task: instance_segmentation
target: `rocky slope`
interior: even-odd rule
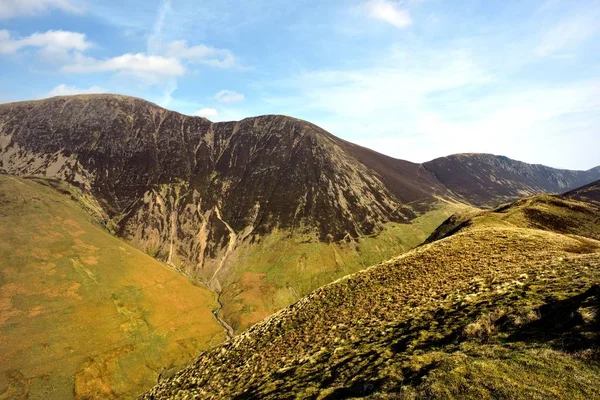
[[[492,206],[521,197],[538,193],[562,193],[568,190],[582,186],[599,178],[600,167],[584,171],[561,170],[540,165],[529,164],[511,159],[506,157],[489,154],[458,154],[440,158],[424,163],[424,167],[449,189],[465,201],[476,206]]]
[[[398,399],[439,398],[457,399],[472,398],[600,398],[598,346],[600,335],[600,226],[592,221],[600,215],[599,206],[560,197],[543,195],[526,199],[476,216],[460,230],[440,240],[322,287],[298,302],[256,325],[222,346],[201,354],[196,362],[147,393],[144,399],[189,398],[255,398],[286,399],[296,398],[335,399],[365,397]]]
[[[154,243],[160,252],[193,265],[202,264],[202,255],[213,256],[221,249],[220,242],[228,242],[232,231],[244,237],[252,233],[264,233],[276,228],[306,229],[314,227],[320,239],[330,236],[334,239],[376,232],[382,222],[411,220],[415,211],[425,210],[434,200],[434,195],[448,192],[419,165],[393,159],[343,141],[306,122],[283,116],[263,116],[238,122],[213,124],[204,118],[190,117],[168,111],[138,99],[109,95],[54,98],[37,102],[14,103],[0,106],[2,171],[11,174],[38,174],[62,178],[91,191],[99,199],[108,218],[113,219],[120,233],[144,243]],[[170,245],[188,234],[184,220],[195,238],[174,248]]]
[[[457,165],[446,171],[446,164],[436,160],[422,165],[394,159],[336,138],[313,124],[285,116],[263,116],[235,122],[213,123],[203,118],[180,115],[139,99],[115,95],[85,95],[0,105],[0,173],[55,177],[80,187],[89,196],[88,209],[113,232],[129,240],[133,245],[204,283],[220,294],[223,315],[238,332],[322,285],[410,249],[426,238],[437,225],[468,202],[479,205],[527,193],[566,187],[591,177],[590,173],[553,170],[488,156],[466,172],[464,159],[479,160],[480,156],[449,157]],[[471,178],[464,182],[457,178],[462,172]]]

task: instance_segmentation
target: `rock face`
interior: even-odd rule
[[[600,167],[584,171],[561,170],[540,165],[529,164],[504,157],[490,154],[458,154],[436,159],[424,164],[425,168],[434,174],[439,181],[465,201],[478,206],[492,206],[524,196],[545,192],[550,193],[560,193],[586,184],[600,178]]]
[[[319,240],[334,240],[376,233],[386,221],[408,222],[419,212],[427,210],[436,200],[434,195],[449,196],[448,190],[420,165],[393,159],[338,139],[312,124],[284,116],[265,116],[227,123],[213,123],[203,118],[184,116],[138,99],[112,95],[58,97],[44,101],[15,103],[0,106],[0,171],[9,174],[57,177],[86,189],[95,196],[105,212],[107,223],[119,234],[132,240],[150,253],[180,266],[192,276],[205,269],[216,270],[219,266],[209,261],[221,258],[236,242],[277,229],[301,230],[314,233]]]

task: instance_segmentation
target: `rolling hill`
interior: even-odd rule
[[[597,222],[600,212],[597,205],[560,196],[538,195],[473,215],[440,235],[441,239],[419,247],[401,256],[336,281],[317,290],[289,307],[257,324],[225,344],[201,354],[196,362],[144,395],[145,399],[182,398],[293,398],[338,399],[360,397],[406,399],[431,398],[524,398],[545,399],[600,398],[597,378],[600,373],[598,346],[600,335],[600,226]]]
[[[189,362],[201,351],[219,343],[227,337],[211,313],[219,307],[214,294],[126,243],[112,236],[80,206],[89,201],[83,193],[61,182],[42,179],[25,179],[0,175],[0,311],[0,399],[29,399],[94,398],[115,399],[135,397],[155,383],[159,374]]]
[[[453,156],[423,164],[394,159],[340,139],[310,123],[290,117],[269,115],[232,122],[218,123],[169,111],[140,99],[116,95],[83,95],[0,105],[0,172],[20,176],[33,175],[60,179],[80,188],[88,196],[87,209],[112,232],[131,244],[205,284],[218,294],[222,307],[221,315],[237,333],[329,282],[402,253],[421,243],[437,226],[456,211],[548,190],[563,191],[600,178],[600,171],[561,171],[486,155]]]

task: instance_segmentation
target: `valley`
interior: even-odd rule
[[[498,382],[516,373],[533,374],[548,391],[535,394],[542,397],[558,389],[549,382],[552,368],[576,369],[584,381],[581,394],[596,396],[591,380],[595,373],[587,358],[572,361],[551,344],[558,340],[578,341],[574,334],[594,339],[596,267],[598,260],[598,167],[585,171],[561,170],[488,154],[456,154],[421,164],[395,159],[340,139],[309,122],[277,114],[219,123],[173,112],[137,98],[115,95],[79,95],[0,105],[0,213],[2,238],[0,332],[2,336],[0,398],[132,398],[152,388],[146,398],[196,397],[201,398],[281,398],[285,392],[308,398],[341,398],[364,395],[457,397],[529,391],[518,384],[503,386]],[[573,336],[563,331],[534,345],[506,341],[523,333],[554,302],[543,296],[547,292],[557,293],[557,302],[585,302],[585,321],[576,320]],[[494,386],[489,392],[470,392],[464,360],[476,360]],[[515,359],[538,365],[531,372]],[[587,343],[576,351],[596,353]],[[547,345],[559,353],[538,353]]]
[[[331,281],[407,251],[417,245],[450,215],[465,208],[488,206],[538,192],[563,192],[600,178],[600,170],[568,171],[531,165],[492,155],[463,154],[420,164],[394,159],[338,138],[308,122],[285,116],[267,115],[235,122],[213,123],[204,118],[184,116],[139,99],[116,95],[82,95],[0,105],[0,172],[20,176],[33,175],[59,179],[79,188],[87,196],[86,207],[109,231],[218,293],[223,304],[220,317],[237,333]]]

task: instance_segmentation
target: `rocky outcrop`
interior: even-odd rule
[[[280,229],[314,234],[316,240],[333,240],[377,233],[385,222],[407,222],[437,202],[436,196],[450,196],[447,190],[420,165],[387,157],[344,141],[307,122],[288,117],[272,115],[246,119],[238,122],[212,123],[206,119],[178,114],[139,99],[112,95],[93,95],[55,98],[39,101],[0,105],[0,172],[19,175],[41,175],[60,178],[84,189],[96,197],[107,215],[107,225],[151,254],[179,267],[192,276],[200,276],[207,280],[214,276],[234,239],[239,242]]]

